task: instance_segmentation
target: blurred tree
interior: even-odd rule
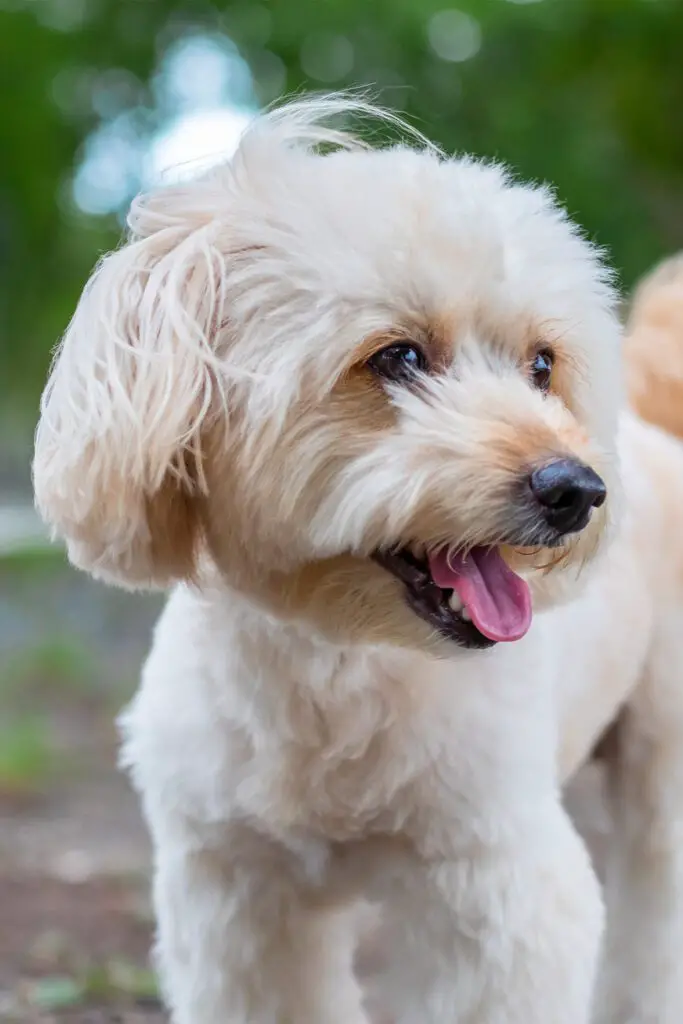
[[[626,286],[658,256],[683,242],[683,60],[683,4],[678,0],[409,0],[239,0],[210,4],[202,0],[0,0],[0,392],[4,406],[23,408],[32,421],[51,346],[65,326],[89,270],[99,253],[116,242],[121,226],[115,217],[86,216],[73,202],[70,185],[88,139],[100,125],[127,110],[135,113],[133,124],[142,134],[152,132],[165,113],[154,104],[153,73],[169,44],[190,33],[219,33],[231,37],[252,69],[256,102],[271,102],[277,93],[308,87],[377,86],[383,101],[396,107],[448,149],[468,150],[508,161],[525,177],[553,181],[562,200],[596,240],[609,247]]]

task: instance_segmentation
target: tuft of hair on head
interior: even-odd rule
[[[205,470],[208,444],[229,444],[232,370],[228,371],[223,327],[229,314],[230,266],[240,246],[232,241],[239,224],[238,197],[241,177],[260,164],[269,169],[283,148],[315,154],[333,149],[357,150],[374,146],[378,127],[389,128],[420,148],[435,148],[416,130],[359,94],[345,94],[299,97],[257,116],[246,130],[233,158],[195,178],[136,197],[129,210],[127,242],[101,260],[84,290],[72,320],[56,352],[41,403],[33,466],[36,505],[56,536],[65,539],[72,562],[98,576],[129,586],[163,587],[178,579],[193,579],[202,545],[201,507],[207,488]],[[375,138],[352,127],[357,121],[372,128]]]
[[[349,90],[334,93],[306,94],[272,106],[250,123],[240,141],[238,155],[257,142],[263,140],[310,151],[375,149],[382,143],[393,144],[400,141],[418,148],[438,153],[438,147],[422,133],[395,112],[374,102],[367,91]],[[391,132],[388,140],[382,135],[388,128]]]

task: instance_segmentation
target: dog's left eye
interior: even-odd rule
[[[410,343],[398,343],[389,346],[375,353],[368,361],[368,365],[373,372],[386,379],[399,382],[413,380],[417,372],[425,371],[428,367],[426,356],[420,347]]]
[[[547,350],[542,350],[537,353],[533,360],[531,367],[531,375],[534,386],[543,392],[547,392],[550,387],[554,360],[551,352]]]

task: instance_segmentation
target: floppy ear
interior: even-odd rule
[[[66,540],[71,561],[95,574],[130,586],[161,586],[193,575],[200,536],[198,505],[205,488],[202,447],[208,426],[224,422],[222,382],[213,345],[222,319],[225,280],[224,259],[217,244],[216,196],[204,196],[201,210],[196,207],[197,191],[177,187],[135,202],[130,212],[131,242],[103,259],[85,289],[73,319],[59,347],[41,404],[33,469],[37,508],[56,534]]]

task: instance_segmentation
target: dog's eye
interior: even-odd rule
[[[396,343],[378,351],[368,360],[368,365],[372,371],[383,378],[393,381],[411,381],[417,372],[425,371],[428,367],[426,356],[420,347],[410,343]]]
[[[534,386],[543,392],[547,392],[550,386],[553,367],[553,354],[548,350],[541,350],[534,357],[531,367],[531,375]]]

